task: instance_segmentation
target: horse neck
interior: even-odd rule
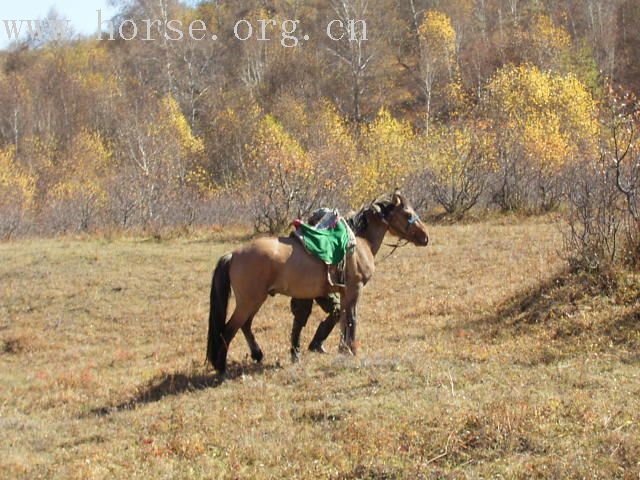
[[[362,236],[368,243],[372,253],[375,257],[381,247],[386,233],[388,229],[387,225],[377,219],[373,220],[370,220],[368,225],[365,231]]]

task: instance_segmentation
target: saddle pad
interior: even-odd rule
[[[319,229],[304,223],[300,223],[297,233],[298,238],[300,238],[308,252],[328,264],[335,265],[339,264],[345,256],[350,245],[350,236],[349,228],[344,219],[341,218],[332,229]]]

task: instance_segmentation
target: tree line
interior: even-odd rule
[[[625,254],[637,236],[638,202],[637,102],[632,94],[639,90],[640,5],[634,0],[211,0],[187,4],[174,0],[133,0],[121,2],[114,21],[158,19],[157,41],[98,41],[90,36],[71,40],[25,41],[0,54],[0,236],[135,229],[147,231],[212,224],[249,223],[259,231],[281,232],[291,220],[324,203],[352,209],[382,192],[402,186],[421,208],[456,219],[483,209],[537,213],[561,208],[568,213],[571,227],[567,242],[580,247],[582,261],[591,264]],[[236,40],[227,27],[240,18],[257,25],[261,19],[299,19],[311,41],[297,48],[284,48],[278,41]],[[160,29],[173,18],[187,25],[196,19],[217,28],[219,41],[167,40]],[[366,20],[367,40],[347,35],[336,41],[323,32],[330,21]]]

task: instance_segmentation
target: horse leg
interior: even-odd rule
[[[327,353],[323,346],[323,342],[326,340],[340,318],[340,301],[336,294],[331,294],[326,297],[320,297],[316,298],[316,303],[328,314],[324,321],[322,321],[318,327],[314,336],[309,346],[309,350],[321,353]]]
[[[294,316],[294,320],[291,333],[291,359],[294,364],[300,360],[300,337],[302,329],[306,326],[307,322],[312,310],[313,300],[309,299],[301,299],[291,298],[290,307]]]
[[[357,321],[357,304],[363,285],[358,283],[344,293],[341,298],[341,321],[342,335],[340,347],[341,352],[356,355],[357,351],[356,331]]]
[[[224,375],[226,368],[226,362],[229,346],[237,332],[248,320],[256,314],[262,304],[266,300],[266,296],[250,302],[243,302],[241,298],[236,297],[236,307],[231,317],[225,327],[222,337],[223,342],[218,351],[215,364],[215,369]]]
[[[253,314],[245,323],[242,327],[242,331],[244,335],[251,352],[251,358],[259,364],[262,360],[264,355],[259,345],[256,340],[254,335],[252,331],[252,324],[254,316]]]

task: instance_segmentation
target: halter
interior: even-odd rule
[[[386,246],[392,247],[392,251],[383,258],[380,263],[384,261],[393,255],[398,248],[404,247],[408,245],[411,241],[407,239],[399,238],[397,243],[394,245],[385,243]],[[407,234],[412,225],[416,224],[420,220],[419,216],[414,212],[408,220],[408,225],[406,231],[403,233]],[[390,227],[390,224],[386,218],[382,217],[383,223]]]
[[[413,213],[407,222],[407,228],[403,233],[407,236],[409,231],[411,227],[411,226],[420,221],[420,217],[415,213]],[[387,219],[383,217],[382,220],[387,226],[391,227],[391,225]],[[411,240],[409,240],[404,239],[408,242]]]

